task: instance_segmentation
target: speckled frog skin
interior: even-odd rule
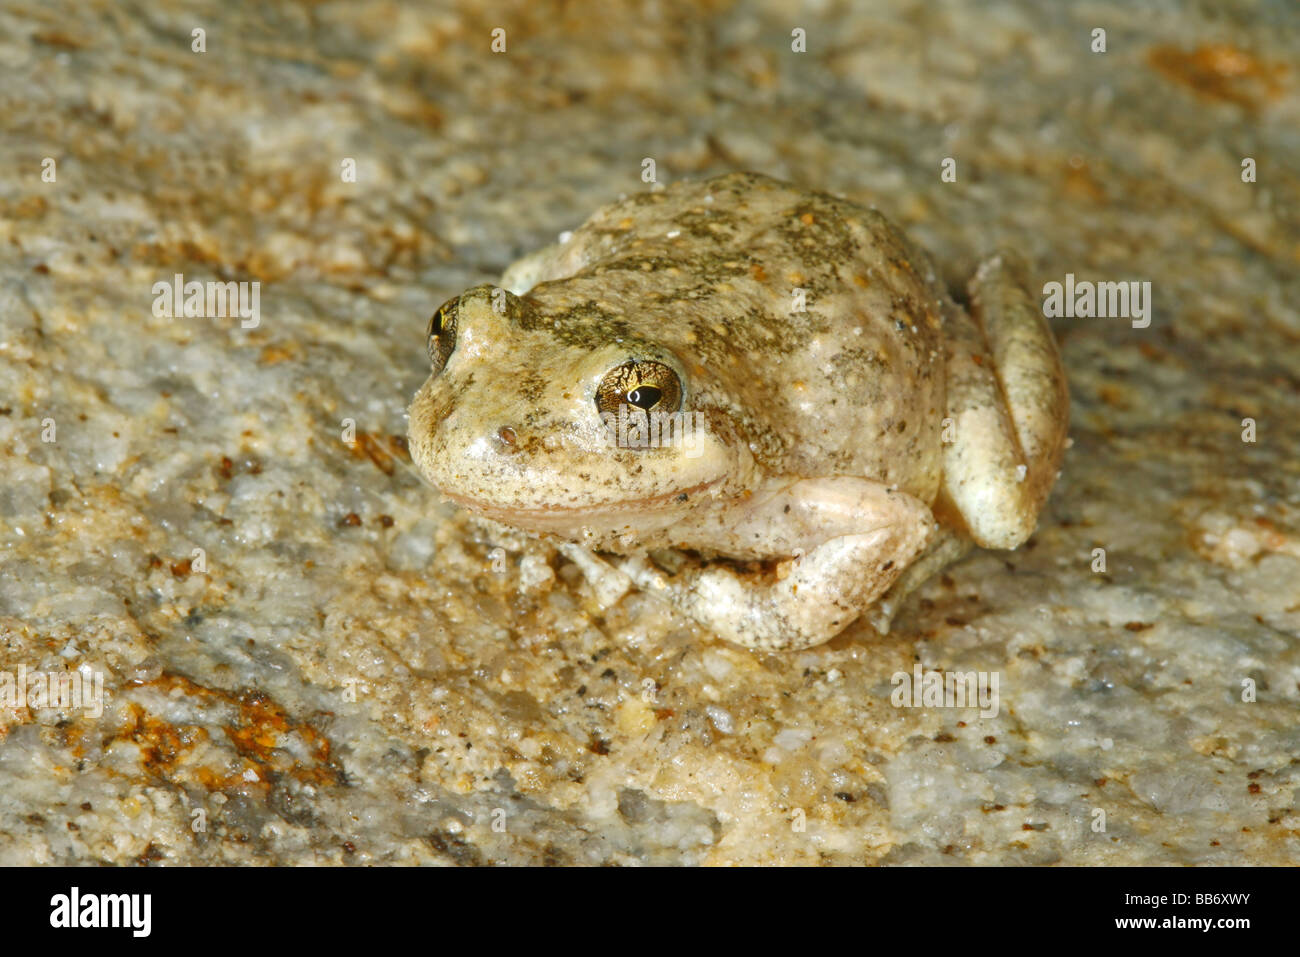
[[[1006,253],[984,263],[970,283],[970,312],[952,301],[925,255],[874,210],[750,172],[638,194],[606,206],[561,242],[513,264],[500,284],[474,287],[442,306],[430,322],[428,342],[433,371],[410,405],[410,447],[417,466],[447,498],[492,520],[562,540],[590,574],[617,576],[661,597],[724,639],[765,651],[803,648],[826,641],[863,614],[884,630],[906,593],[971,546],[1013,549],[1031,534],[1060,464],[1069,416],[1065,381],[1053,336]],[[647,439],[651,418],[667,424]]]

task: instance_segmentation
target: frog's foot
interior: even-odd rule
[[[970,285],[973,315],[953,305],[946,314],[948,415],[953,421],[955,439],[944,447],[945,498],[978,546],[993,548],[1015,548],[1030,536],[1059,469],[1068,427],[1068,392],[1059,354],[1050,327],[1021,280],[1021,267],[1009,253],[1002,253],[981,265]]]
[[[633,587],[633,582],[625,572],[603,560],[588,549],[573,543],[561,543],[557,548],[563,555],[577,566],[590,586],[598,608],[603,611],[613,606]]]
[[[796,549],[794,558],[781,567],[784,574],[742,573],[720,563],[688,562],[683,570],[669,577],[645,555],[624,559],[620,566],[643,591],[659,596],[724,639],[746,647],[770,651],[799,650],[828,641],[869,609],[925,547],[933,533],[933,519],[928,509],[916,499],[864,480],[843,478],[797,481],[781,494],[767,498],[750,521],[740,525],[762,525],[762,514],[772,509],[807,523],[820,524],[826,533],[810,550]],[[812,532],[811,524],[804,524],[804,534]]]
[[[973,547],[973,543],[964,536],[942,527],[935,535],[926,549],[899,577],[889,589],[875,603],[864,616],[869,624],[881,634],[888,634],[893,619],[910,594],[936,573],[964,556]]]

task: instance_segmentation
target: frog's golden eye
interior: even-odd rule
[[[440,372],[448,360],[455,346],[458,308],[460,300],[459,296],[443,304],[430,319],[427,335],[427,348],[434,375]]]
[[[650,360],[630,360],[606,372],[596,391],[596,405],[599,412],[617,415],[621,405],[629,406],[629,412],[639,409],[649,413],[673,413],[680,408],[682,396],[681,382],[673,369],[662,363]]]

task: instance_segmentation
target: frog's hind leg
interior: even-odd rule
[[[521,258],[510,265],[502,275],[501,286],[513,294],[522,296],[541,283],[565,279],[574,275],[608,252],[613,242],[607,238],[593,239],[589,232],[581,228],[561,239]]]
[[[972,313],[952,304],[946,312],[948,415],[952,422],[952,440],[944,444],[944,501],[965,524],[973,540],[982,547],[1008,549],[1017,547],[1030,536],[1056,476],[1064,449],[1068,420],[1068,389],[1055,341],[1043,315],[1023,284],[1020,265],[1007,253],[1001,253],[981,266],[971,282]]]
[[[501,287],[516,295],[523,296],[539,283],[566,278],[576,271],[571,264],[565,262],[565,253],[569,247],[565,244],[556,242],[546,246],[517,260],[506,269],[501,278]]]

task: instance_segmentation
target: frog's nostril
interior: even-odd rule
[[[513,428],[508,426],[504,426],[497,430],[496,436],[499,441],[504,445],[507,451],[517,451],[517,436]]]

